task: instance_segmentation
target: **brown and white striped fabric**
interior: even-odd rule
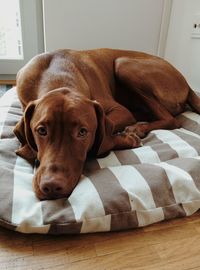
[[[179,116],[183,126],[181,129],[171,130],[157,130],[152,132],[143,140],[144,146],[140,148],[112,152],[106,158],[88,160],[79,183],[69,198],[50,201],[38,201],[32,189],[33,168],[23,159],[15,155],[15,150],[20,146],[12,131],[16,123],[20,118],[22,114],[15,87],[6,93],[0,100],[0,225],[24,233],[36,233],[67,234],[122,230],[140,227],[164,220],[191,215],[200,208],[200,116],[190,111],[186,112]]]

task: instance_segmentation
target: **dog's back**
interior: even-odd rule
[[[60,50],[50,53],[44,53],[36,56],[19,71],[17,75],[17,88],[19,97],[24,109],[29,101],[35,100],[50,91],[57,88],[64,87],[68,87],[71,89],[75,89],[90,98],[99,100],[108,98],[115,93],[116,87],[115,76],[114,72],[115,72],[114,62],[117,58],[125,56],[134,57],[143,57],[148,58],[152,56],[139,52],[128,51],[108,49],[99,49],[95,50],[82,51],[66,50]]]

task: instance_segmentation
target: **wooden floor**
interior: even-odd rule
[[[25,270],[36,270],[49,269],[62,270],[66,269],[75,270],[81,270],[85,269],[90,270],[119,270],[123,269],[146,270],[169,270],[200,269],[200,213],[191,217],[164,222],[141,229],[122,232],[67,236],[27,235],[17,233],[0,228],[0,269]]]

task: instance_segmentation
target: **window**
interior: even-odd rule
[[[20,8],[19,4],[19,0],[0,0],[0,8],[1,6],[0,13],[0,59],[23,59],[22,37],[21,24]],[[12,9],[9,8],[12,6]]]
[[[0,79],[14,79],[16,74],[20,68],[28,62],[35,55],[44,51],[43,30],[42,7],[42,0],[0,0]]]

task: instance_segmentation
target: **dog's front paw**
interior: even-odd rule
[[[115,144],[114,150],[115,149],[121,149],[134,148],[142,146],[142,144],[141,140],[138,135],[134,132],[128,131],[124,131],[116,134],[113,137]]]
[[[139,137],[135,132],[123,131],[124,132],[119,132],[111,136],[110,140],[109,141],[111,140],[113,145],[112,148],[112,150],[118,150],[134,148],[139,147],[143,145],[140,138]]]
[[[125,133],[133,133],[140,138],[144,138],[146,135],[146,129],[147,125],[144,123],[139,123],[129,126],[128,125],[125,129]]]
[[[130,143],[131,148],[139,147],[143,145],[141,140],[139,136],[134,132],[128,131],[126,131],[125,130],[124,135],[128,143],[129,145]]]

